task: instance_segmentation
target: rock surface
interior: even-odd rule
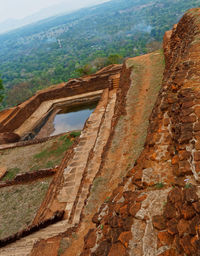
[[[20,136],[18,134],[10,132],[3,132],[5,133],[0,133],[0,144],[5,144],[17,142],[20,140]]]
[[[174,27],[172,31],[167,32],[164,38],[164,49],[166,64],[162,88],[152,113],[144,150],[138,159],[134,167],[124,179],[124,183],[119,186],[116,200],[116,191],[109,202],[101,207],[108,209],[102,218],[101,209],[97,215],[96,232],[98,239],[88,255],[96,255],[102,241],[108,241],[110,249],[108,255],[115,251],[115,255],[147,255],[151,256],[158,255],[200,255],[200,239],[199,235],[200,217],[199,211],[200,193],[198,182],[200,181],[200,140],[199,127],[200,113],[199,108],[200,100],[199,73],[200,45],[199,41],[200,33],[200,9],[192,9],[187,12],[180,21],[178,25]],[[128,245],[123,247],[126,251],[121,252],[121,235],[125,232],[131,232]],[[121,187],[125,188],[132,182],[132,188],[121,195]]]

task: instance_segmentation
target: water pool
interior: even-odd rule
[[[56,115],[53,122],[54,128],[54,132],[50,135],[52,136],[71,131],[76,130],[82,130],[86,120],[87,120],[97,105],[97,102],[93,103],[87,104],[71,107],[63,107],[59,109],[61,109]]]

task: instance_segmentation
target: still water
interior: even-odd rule
[[[76,130],[82,130],[83,126],[84,126],[85,122],[89,117],[93,111],[96,107],[97,106],[97,102],[94,102],[96,103],[80,105],[75,107],[63,107],[59,113],[55,116],[53,124],[55,129],[51,136],[60,134],[62,133],[71,131]]]

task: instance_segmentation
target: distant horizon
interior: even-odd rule
[[[7,0],[5,3],[5,0],[0,0],[1,7],[0,10],[0,33],[4,33],[11,30],[24,26],[49,17],[58,15],[64,13],[75,11],[82,8],[106,2],[111,0],[87,0],[83,1],[79,0],[33,0],[35,1],[27,0],[15,0],[13,3],[13,0]]]

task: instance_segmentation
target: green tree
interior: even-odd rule
[[[78,76],[82,76],[89,75],[93,73],[93,69],[91,65],[89,64],[87,64],[82,67],[77,69],[76,71],[78,75]]]
[[[113,64],[117,64],[121,63],[123,59],[122,56],[121,56],[117,54],[112,54],[108,56],[108,60],[107,63],[108,65]]]
[[[0,103],[1,103],[4,97],[4,89],[3,82],[0,76]]]

